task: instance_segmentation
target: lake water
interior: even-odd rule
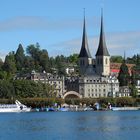
[[[140,111],[98,111],[96,112],[91,111],[87,112],[42,112],[20,113],[1,113],[0,116],[0,140],[140,140]]]

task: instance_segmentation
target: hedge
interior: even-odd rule
[[[22,98],[18,99],[20,102],[30,107],[31,106],[33,108],[40,107],[53,106],[56,102],[57,104],[57,105],[61,106],[62,104],[67,103],[69,106],[70,104],[77,105],[82,105],[82,107],[85,103],[88,107],[90,105],[94,105],[97,101],[101,106],[102,107],[106,107],[108,104],[109,103],[113,106],[135,106],[140,105],[140,98],[123,97],[119,97],[121,98],[95,98],[97,99],[93,98],[81,98],[83,99],[75,98],[69,98],[65,99],[59,98]],[[14,103],[14,100],[6,99],[0,99],[0,104],[9,104]]]

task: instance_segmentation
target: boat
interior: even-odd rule
[[[58,109],[58,111],[65,112],[65,111],[69,111],[69,108],[62,107]]]
[[[0,104],[0,113],[5,112],[30,112],[31,110],[31,108],[26,106],[27,105],[25,105],[21,103],[17,100],[16,99],[15,104]]]
[[[139,107],[111,107],[111,110],[114,111],[126,111],[135,110],[139,110]]]

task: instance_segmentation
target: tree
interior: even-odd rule
[[[26,51],[29,56],[31,57],[34,62],[34,67],[37,71],[38,70],[40,69],[39,62],[40,50],[40,46],[38,44],[36,45],[33,44],[28,46],[27,47]]]
[[[17,70],[16,67],[15,55],[14,52],[11,52],[6,56],[5,61],[3,66],[3,70],[9,73],[14,74],[15,74],[16,70]]]
[[[24,68],[24,63],[25,57],[24,50],[21,44],[19,44],[18,48],[15,55],[16,64],[17,70],[20,70],[18,71],[22,70],[23,66]]]
[[[45,50],[40,51],[39,61],[40,65],[43,69],[44,70],[47,72],[50,72],[49,62],[49,58],[47,50],[43,49]]]
[[[110,61],[116,63],[122,63],[123,61],[123,57],[121,56],[111,56]]]
[[[1,58],[0,59],[0,70],[2,70],[3,62]]]
[[[137,65],[140,64],[140,54],[136,54],[138,55],[134,55],[132,58],[128,57],[127,60],[128,63],[135,64]]]
[[[18,98],[22,98],[33,97],[31,98],[38,97],[52,97],[54,89],[55,88],[51,87],[51,85],[44,83],[46,84],[39,82],[37,83],[33,81],[29,80],[16,80],[14,81],[13,82],[13,83],[15,91],[15,96]]]
[[[57,71],[58,69],[58,74],[61,75],[65,75],[65,60],[64,62],[65,59],[63,55],[59,56],[56,56],[55,61]]]
[[[31,72],[34,68],[35,70],[35,63],[32,57],[28,56],[26,56],[24,62],[25,73],[27,72]]]
[[[118,79],[121,87],[122,86],[128,86],[130,80],[130,76],[127,65],[126,65],[125,61],[124,61],[121,66],[120,69],[120,73],[119,71]]]
[[[26,50],[28,55],[31,57],[34,62],[34,69],[39,70],[37,71],[42,71],[44,70],[48,72],[50,72],[49,59],[48,53],[47,50],[43,49],[42,51],[40,48],[40,47],[39,43],[36,43],[36,45],[29,45]]]
[[[14,93],[14,88],[12,82],[7,80],[0,80],[0,98],[6,98],[10,99],[13,98],[15,91]]]
[[[74,55],[70,55],[68,58],[69,62],[74,64],[78,64],[78,58],[79,54],[72,54]]]

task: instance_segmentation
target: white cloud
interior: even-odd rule
[[[46,28],[48,23],[47,24],[47,20],[41,17],[28,17],[24,16],[26,17],[17,17],[13,18],[3,21],[0,22],[0,31],[9,31],[13,30],[28,29],[42,29]]]
[[[30,16],[21,16],[19,17],[14,17],[10,19],[5,19],[7,20],[0,21],[0,31],[7,31],[24,30],[26,29],[31,30],[57,30],[74,29],[81,28],[81,23],[84,21],[81,19],[66,19],[68,18],[56,20],[47,18],[47,17]],[[89,19],[87,19],[87,22],[89,26],[95,25],[93,26],[98,26],[99,22],[99,19],[97,17],[93,17]]]

